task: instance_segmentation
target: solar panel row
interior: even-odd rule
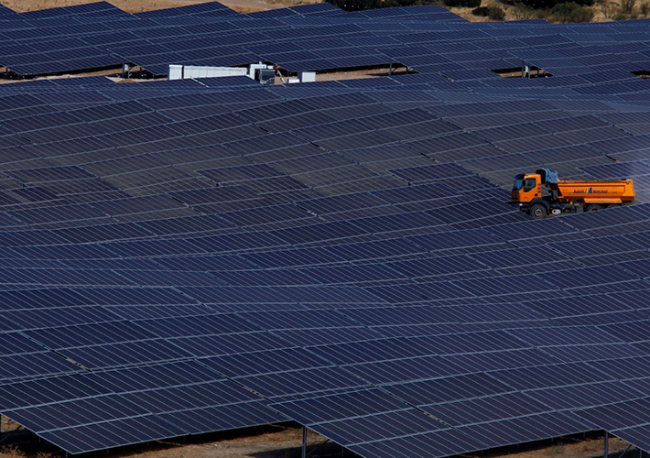
[[[647,204],[535,222],[505,204],[513,174],[547,165],[570,177],[607,178],[633,176],[641,203],[648,194],[646,83],[606,66],[646,60],[642,21],[595,25],[553,25],[542,22],[469,24],[436,6],[344,13],[325,3],[243,16],[214,3],[128,16],[105,3],[28,15],[11,14],[12,51],[40,47],[45,37],[70,34],[47,50],[75,50],[84,41],[98,48],[129,50],[161,70],[181,53],[243,60],[275,55],[296,67],[322,58],[339,66],[383,54],[417,69],[421,74],[265,88],[245,77],[116,85],[100,77],[38,81],[2,86],[0,255],[0,324],[3,397],[0,412],[72,454],[176,436],[295,420],[362,456],[444,456],[604,428],[644,449],[648,343],[646,337],[650,213]],[[491,65],[520,65],[522,59],[557,75],[500,86]],[[96,27],[108,19],[125,33],[100,33]],[[129,34],[136,25],[149,34],[144,41]],[[598,46],[583,37],[589,26],[599,38]],[[61,22],[43,28],[49,17]],[[205,44],[224,37],[220,47]],[[630,48],[617,58],[622,43]]]

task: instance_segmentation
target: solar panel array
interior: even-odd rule
[[[0,412],[73,455],[159,439],[294,420],[363,457],[439,457],[603,429],[647,451],[650,346],[647,332],[650,265],[650,116],[647,104],[650,82],[629,73],[648,67],[647,20],[587,25],[554,25],[539,21],[471,24],[436,6],[345,13],[325,3],[240,16],[217,2],[131,16],[103,3],[29,13],[0,12],[9,30],[1,51],[51,46],[92,43],[92,48],[119,63],[125,58],[156,73],[170,63],[248,63],[262,58],[290,69],[369,65],[380,60],[404,63],[420,74],[266,87],[244,77],[121,84],[99,77],[43,80],[1,85],[0,168],[0,337]],[[507,204],[512,175],[542,166],[558,169],[562,176],[589,179],[633,177],[638,205],[534,222]],[[521,66],[522,60],[553,73],[553,78],[503,79],[489,69]],[[51,72],[48,62],[12,61],[0,59],[12,71],[33,65]],[[65,68],[84,69],[86,57],[71,57]]]
[[[74,70],[113,67],[127,62],[136,65],[155,75],[166,75],[169,64],[227,66],[250,64],[260,60],[274,63],[291,72],[386,64],[397,62],[431,75],[425,82],[467,81],[477,88],[531,88],[520,81],[504,80],[488,69],[520,67],[524,64],[541,68],[560,78],[537,82],[537,86],[559,88],[580,87],[577,92],[633,93],[642,85],[630,71],[647,71],[650,60],[646,20],[620,22],[603,25],[552,25],[542,21],[479,24],[470,23],[438,6],[381,9],[347,14],[328,3],[307,5],[242,15],[216,2],[130,15],[105,2],[19,14],[11,12],[0,16],[4,32],[0,37],[0,65],[17,75],[57,74]]]

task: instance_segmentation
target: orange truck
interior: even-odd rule
[[[512,191],[512,199],[510,203],[518,206],[520,210],[529,214],[535,219],[541,219],[551,215],[559,215],[566,212],[586,212],[633,203],[635,196],[632,179],[614,180],[572,181],[559,179],[557,172],[546,169],[539,169],[535,173],[521,174],[516,175]]]

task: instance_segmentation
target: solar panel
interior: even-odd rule
[[[646,81],[630,73],[647,60],[642,23],[548,25],[544,22],[469,24],[437,5],[345,13],[326,2],[243,16],[216,2],[130,15],[104,2],[19,15],[1,7],[4,35],[0,63],[17,74],[57,72],[130,62],[162,76],[170,63],[238,66],[265,59],[291,70],[352,67],[401,62],[420,73],[329,81],[319,72],[318,83],[264,86],[245,76],[120,85],[102,77],[37,80],[2,86],[0,233],[2,365],[0,412],[68,452],[79,453],[166,438],[295,420],[361,456],[446,456],[604,428],[645,448],[648,341],[644,300],[649,272],[647,138]],[[553,167],[569,178],[634,178],[638,205],[535,222],[506,203],[513,174]],[[519,66],[521,59],[553,73],[553,78],[499,78],[491,69]]]

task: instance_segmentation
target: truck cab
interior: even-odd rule
[[[542,197],[542,186],[540,174],[517,174],[514,183],[512,190],[512,201],[519,203],[531,203],[534,199]]]

